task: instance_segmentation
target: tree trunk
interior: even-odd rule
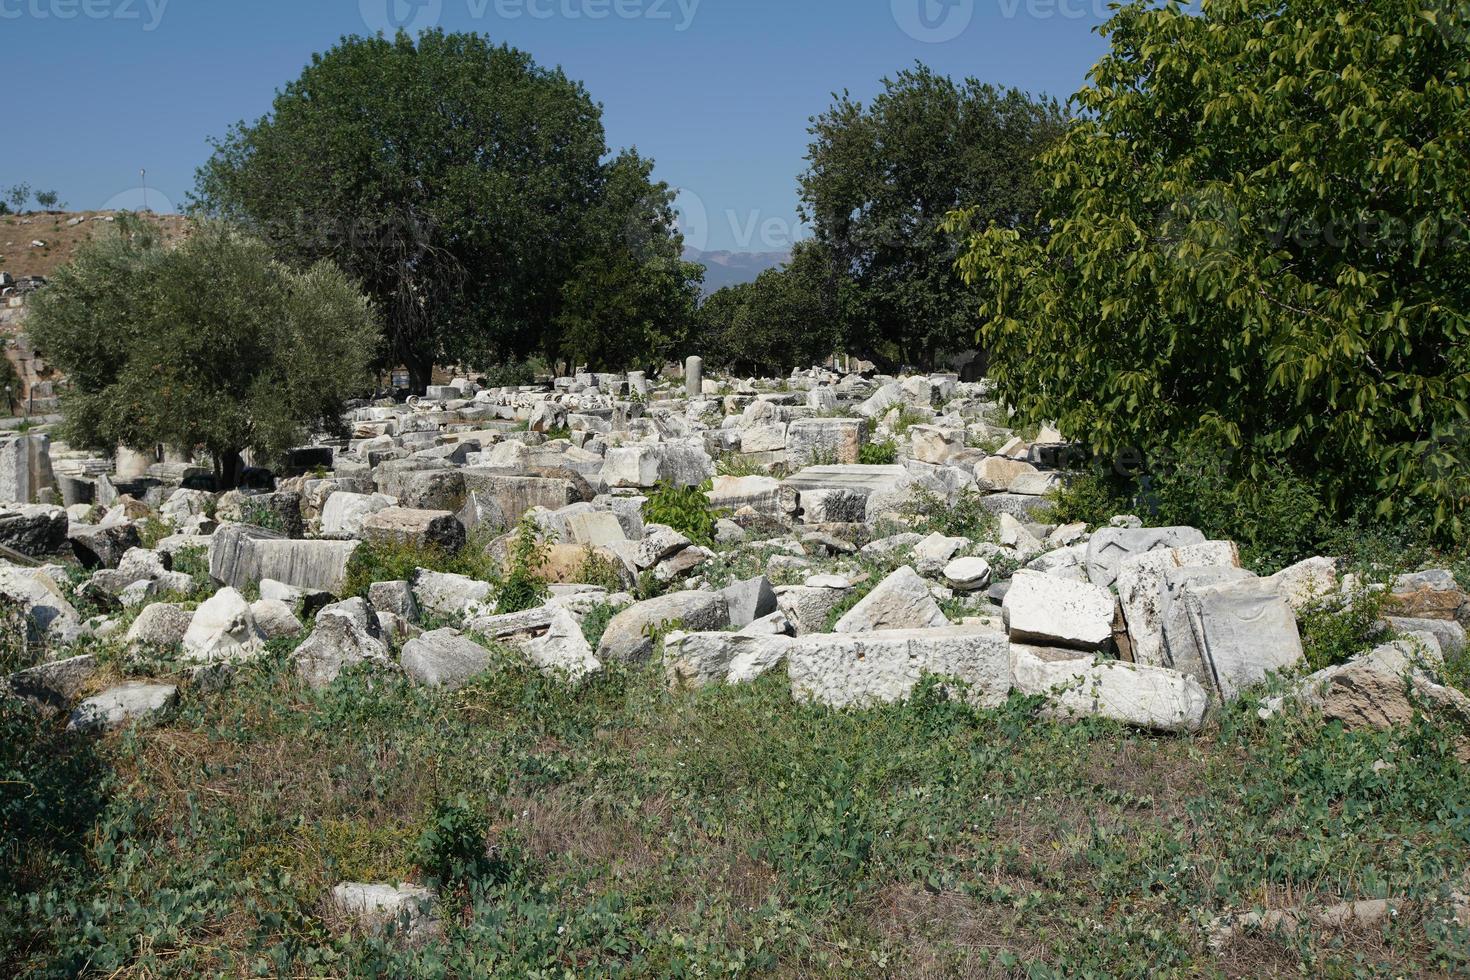
[[[432,357],[411,357],[406,360],[406,366],[409,373],[410,386],[413,394],[423,396],[432,380],[433,362]]]
[[[214,453],[214,468],[216,485],[222,491],[233,490],[238,486],[243,472],[244,466],[241,452],[237,450],[225,450]]]

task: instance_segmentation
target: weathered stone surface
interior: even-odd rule
[[[223,526],[209,538],[210,575],[216,580],[237,589],[248,588],[267,578],[306,590],[340,594],[345,577],[347,564],[360,541],[288,540],[275,533],[246,525]]]
[[[1172,569],[1195,568],[1240,569],[1239,551],[1231,542],[1207,542],[1180,548],[1159,549],[1125,557],[1119,562],[1116,572],[1116,584],[1127,627],[1134,661],[1143,664],[1188,670],[1167,657],[1166,628],[1178,588],[1186,580],[1182,577],[1174,577],[1175,588],[1170,590],[1168,572]],[[1186,619],[1184,632],[1188,632]]]
[[[415,598],[412,585],[405,580],[374,582],[370,587],[368,596],[371,606],[378,611],[394,614],[410,623],[416,623],[419,618],[419,608]]]
[[[20,604],[25,610],[31,630],[30,641],[56,647],[64,645],[74,640],[82,628],[81,617],[53,580],[45,572],[0,565],[0,594]]]
[[[720,594],[726,599],[729,611],[730,624],[737,628],[742,628],[761,618],[776,612],[778,608],[777,596],[769,580],[764,575],[755,578],[735,583],[722,590]]]
[[[96,656],[87,654],[41,664],[19,671],[0,681],[0,697],[7,687],[10,693],[48,712],[66,711],[98,674],[99,667]]]
[[[1007,699],[1011,686],[1009,643],[1003,634],[959,628],[946,628],[850,634],[822,634],[803,637],[791,642],[785,654],[794,698],[835,707],[863,706],[906,699],[925,674],[956,678],[968,685],[966,697],[977,706],[995,706]]]
[[[567,538],[571,544],[589,547],[604,547],[628,541],[627,537],[616,515],[609,511],[591,511],[570,516],[565,520]]]
[[[577,482],[569,478],[520,475],[486,468],[471,467],[463,470],[466,491],[492,502],[495,510],[499,512],[507,526],[514,526],[528,510],[536,507],[557,510],[570,504],[586,499]]]
[[[775,590],[779,609],[788,617],[798,636],[825,631],[829,616],[850,594],[851,588],[843,578],[838,582],[827,582],[783,587]]]
[[[747,683],[779,664],[792,640],[782,636],[753,636],[744,634],[719,632],[695,633],[674,632],[667,639],[664,651],[664,665],[667,682],[671,689],[685,690],[726,683]]]
[[[67,544],[69,519],[65,509],[58,506],[34,504],[8,508],[0,512],[0,545],[26,556],[37,558],[55,554]]]
[[[186,659],[199,662],[234,661],[254,655],[262,648],[265,638],[256,624],[250,606],[236,589],[225,587],[198,607],[183,638],[183,648]]]
[[[1205,543],[1205,536],[1198,529],[1183,527],[1153,528],[1122,528],[1110,527],[1101,529],[1093,535],[1089,543],[1086,562],[1089,578],[1093,584],[1106,587],[1112,586],[1116,580],[1120,563],[1127,557],[1157,550],[1180,548]]]
[[[153,603],[143,609],[129,628],[125,638],[130,647],[143,646],[163,650],[181,645],[194,617],[194,613],[177,604],[163,603]]]
[[[1411,638],[1386,644],[1352,661],[1317,672],[1301,681],[1290,695],[1268,701],[1261,710],[1262,717],[1281,711],[1283,704],[1294,701],[1321,712],[1325,719],[1339,721],[1349,728],[1387,729],[1409,724],[1419,711],[1444,718],[1459,726],[1470,725],[1470,698],[1455,688],[1439,684],[1433,675],[1442,665],[1442,657],[1431,635],[1417,634]]]
[[[386,643],[346,615],[328,615],[319,619],[310,637],[296,649],[295,658],[298,673],[306,684],[314,688],[322,688],[334,683],[345,669],[364,663],[370,663],[385,667],[391,667],[390,653]]]
[[[1458,586],[1452,573],[1447,570],[1432,570],[1400,576],[1394,585],[1385,610],[1387,614],[1407,618],[1455,620],[1468,599]]]
[[[370,494],[336,491],[326,501],[321,514],[321,537],[333,539],[351,539],[363,536],[363,526],[368,517],[380,511],[396,506],[396,499],[382,494]]]
[[[747,506],[758,513],[774,517],[783,514],[781,482],[771,477],[755,476],[738,477],[728,476],[717,476],[708,495],[712,506],[719,509],[734,513]]]
[[[883,630],[906,630],[936,628],[950,625],[930,594],[926,583],[912,567],[904,566],[893,572],[855,606],[840,618],[834,628],[836,633],[867,633]]]
[[[67,536],[77,560],[86,568],[116,568],[126,553],[140,544],[138,528],[132,523],[104,526],[74,524],[69,526]]]
[[[1046,714],[1065,720],[1086,717],[1104,717],[1141,728],[1173,733],[1194,732],[1201,726],[1208,706],[1207,693],[1195,679],[1168,669],[1113,661],[1074,660],[1046,661],[1027,651],[1013,648],[1012,668],[1015,688],[1019,693],[1047,698]]]
[[[492,653],[455,629],[442,629],[421,635],[405,644],[400,656],[400,662],[406,674],[420,684],[430,687],[457,689],[488,668]]]
[[[457,553],[465,544],[467,530],[453,513],[446,511],[409,509],[400,507],[389,507],[370,514],[362,521],[362,535],[365,540],[377,543],[405,545],[421,548],[434,548],[449,554]]]
[[[978,557],[966,557],[953,560],[945,566],[943,574],[947,584],[958,592],[972,592],[983,591],[989,586],[993,569],[985,559]]]
[[[332,888],[332,901],[340,913],[350,918],[358,928],[369,934],[378,935],[390,930],[411,940],[425,939],[439,930],[439,924],[433,913],[433,893],[419,886],[342,882]]]
[[[729,610],[725,597],[716,593],[685,591],[667,595],[634,604],[611,619],[595,654],[600,661],[644,662],[651,656],[654,646],[652,633],[659,630],[680,629],[693,632],[718,630],[730,625]]]
[[[1313,557],[1286,568],[1269,579],[1285,601],[1298,613],[1311,604],[1330,598],[1338,593],[1340,585],[1336,559],[1324,557]]]
[[[0,441],[0,502],[26,504],[38,503],[43,491],[54,489],[56,484],[50,458],[50,441],[48,436],[38,433],[21,435]]]
[[[1101,650],[1111,642],[1116,599],[1106,588],[1029,571],[1020,571],[1014,577],[1002,605],[1008,617],[1011,638],[1015,642],[1067,647],[1083,650]]]
[[[1467,641],[1465,628],[1459,623],[1453,621],[1396,617],[1388,617],[1387,622],[1395,632],[1405,635],[1422,632],[1426,632],[1434,636],[1442,652],[1447,655],[1459,654],[1465,650]]]
[[[523,648],[532,661],[544,672],[564,677],[573,682],[578,682],[590,675],[600,672],[602,666],[584,635],[580,623],[566,609],[554,609],[551,613],[549,626],[544,634],[530,639],[523,644]]]
[[[67,729],[85,731],[120,728],[130,723],[154,718],[168,711],[178,702],[178,690],[175,685],[137,681],[117,685],[81,702],[68,720]]]
[[[435,572],[419,568],[415,574],[413,582],[413,594],[419,608],[429,614],[443,616],[470,616],[486,614],[492,610],[491,596],[494,590],[490,583],[455,574]]]
[[[293,636],[303,631],[304,627],[289,605],[278,600],[263,598],[251,604],[250,608],[257,627],[266,641]]]
[[[841,465],[853,465],[858,463],[862,447],[868,440],[868,424],[866,419],[850,418],[809,418],[794,420],[789,424],[786,435],[786,448],[788,456],[796,465],[809,465],[813,459],[832,460]]]
[[[1187,586],[1179,592],[1204,667],[1206,687],[1223,701],[1233,700],[1244,688],[1264,680],[1269,673],[1295,667],[1303,661],[1304,655],[1294,614],[1268,580],[1252,579],[1216,585]]]

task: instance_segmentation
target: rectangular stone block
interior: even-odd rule
[[[861,634],[815,634],[795,640],[789,648],[787,663],[794,698],[838,708],[857,707],[905,700],[925,675],[952,677],[968,684],[968,700],[980,707],[992,707],[1003,703],[1011,691],[1010,646],[1004,634],[961,628],[890,631]]]

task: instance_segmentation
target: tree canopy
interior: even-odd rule
[[[1039,198],[1034,158],[1063,132],[1068,120],[1056,101],[967,79],[958,83],[920,64],[883,81],[883,91],[866,106],[843,92],[812,124],[808,168],[800,178],[803,214],[841,277],[852,280],[854,316],[845,325],[848,348],[882,364],[934,365],[940,354],[972,348],[980,294],[966,287],[955,269],[959,241],[944,228],[947,215],[964,205],[975,209],[978,220],[1030,233]]]
[[[609,266],[593,270],[583,265],[631,216],[608,201],[657,202],[667,189],[650,181],[648,167],[633,154],[603,160],[607,153],[599,105],[561,70],[539,67],[528,54],[476,35],[428,31],[416,38],[348,37],[313,62],[278,94],[267,117],[231,130],[199,173],[193,202],[207,213],[236,220],[266,240],[284,260],[302,266],[327,257],[358,280],[385,313],[388,359],[408,367],[415,385],[422,388],[435,361],[480,366],[538,353],[553,359],[564,350],[558,330],[599,320],[585,292],[565,295],[578,276],[594,272],[621,291],[607,302],[634,307],[643,322],[677,320],[681,291],[624,256],[601,255]],[[648,261],[674,277],[692,270],[667,267],[666,252],[679,253],[676,233],[665,223],[662,235],[671,242]],[[648,309],[660,297],[675,305],[675,311]]]
[[[843,287],[832,281],[833,265],[829,253],[819,244],[808,241],[797,244],[790,261],[781,268],[762,272],[755,281],[722,288],[707,298],[701,306],[698,319],[699,348],[709,365],[760,374],[782,374],[820,361],[835,352],[841,343]]]
[[[1205,0],[1196,16],[1175,3],[1125,5],[1105,28],[1112,46],[1079,96],[1082,118],[1041,162],[1054,181],[1042,197],[1043,238],[1026,239],[1001,221],[973,238],[960,266],[968,279],[987,284],[981,332],[1001,394],[1025,419],[1055,421],[1063,433],[1109,454],[1158,442],[1180,446],[1209,434],[1234,454],[1233,471],[1244,482],[1284,464],[1308,476],[1333,507],[1373,501],[1380,509],[1428,513],[1441,528],[1462,533],[1470,483],[1470,346],[1470,264],[1467,259],[1469,105],[1465,7],[1371,0],[1346,6],[1294,0]]]
[[[164,249],[145,222],[123,221],[119,231],[88,244],[35,296],[27,327],[39,347],[70,379],[63,397],[63,436],[74,444],[108,451],[120,445],[146,451],[160,444],[209,452],[224,485],[234,485],[241,455],[248,448],[268,459],[303,441],[312,430],[344,435],[346,401],[371,391],[370,365],[381,336],[371,303],[339,269],[324,261],[298,273],[273,259],[267,245],[215,222],[199,226],[178,248]]]

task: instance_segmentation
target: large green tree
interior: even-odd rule
[[[235,219],[267,240],[282,258],[300,266],[327,257],[359,280],[385,313],[389,360],[406,365],[416,386],[424,386],[435,361],[462,361],[478,367],[539,352],[554,357],[562,348],[556,332],[567,286],[600,238],[605,188],[620,188],[629,169],[645,179],[640,199],[653,190],[645,170],[614,160],[608,163],[600,110],[582,86],[559,70],[540,67],[525,53],[475,35],[431,31],[414,38],[348,37],[313,62],[278,94],[267,117],[237,127],[216,145],[213,157],[199,172],[194,202],[207,212]]]
[[[979,296],[954,271],[959,241],[943,228],[948,214],[962,206],[975,207],[978,219],[1029,233],[1040,198],[1034,158],[1064,130],[1067,118],[1057,102],[967,79],[960,83],[919,65],[883,82],[883,91],[867,105],[843,93],[826,112],[812,121],[807,171],[800,177],[803,215],[843,276],[855,286],[854,314],[846,326],[849,348],[882,364],[934,365],[940,355],[972,347]]]
[[[381,336],[371,301],[340,271],[325,260],[299,273],[274,260],[267,245],[219,223],[202,224],[176,249],[163,248],[146,222],[125,221],[118,232],[85,245],[35,298],[26,324],[38,347],[66,374],[63,434],[70,443],[108,451],[120,445],[144,451],[161,444],[208,452],[222,485],[234,486],[247,448],[268,459],[301,442],[315,430],[343,436],[345,402],[372,391],[369,367]]]
[[[613,370],[633,366],[651,368],[677,357],[692,325],[704,267],[682,260],[682,237],[676,229],[673,189],[652,179],[652,163],[629,150],[616,157],[606,166],[598,202],[586,215],[583,256],[564,285],[554,333],[562,345],[558,351],[572,366],[587,365],[596,370]]]
[[[1427,510],[1442,528],[1460,531],[1470,490],[1470,270],[1466,233],[1470,202],[1470,107],[1465,6],[1431,0],[1367,0],[1347,6],[1308,0],[1206,0],[1198,12],[1137,2],[1120,9],[1105,29],[1112,47],[1077,97],[1083,118],[1042,162],[1054,181],[1042,204],[1045,239],[1024,241],[1004,227],[978,234],[960,265],[967,276],[991,285],[981,331],[1002,396],[1027,419],[1056,421],[1062,432],[1109,454],[1162,443],[1176,447],[1209,436],[1228,446],[1237,478],[1246,481],[1283,462],[1316,482],[1327,501],[1340,507],[1376,501],[1382,510]]]
[[[753,281],[720,289],[706,299],[699,310],[699,347],[711,365],[758,374],[784,374],[797,367],[809,367],[836,352],[842,341],[842,303],[847,291],[846,284],[833,282],[833,263],[829,252],[817,242],[803,241],[794,248],[791,260],[779,269],[764,271]]]

